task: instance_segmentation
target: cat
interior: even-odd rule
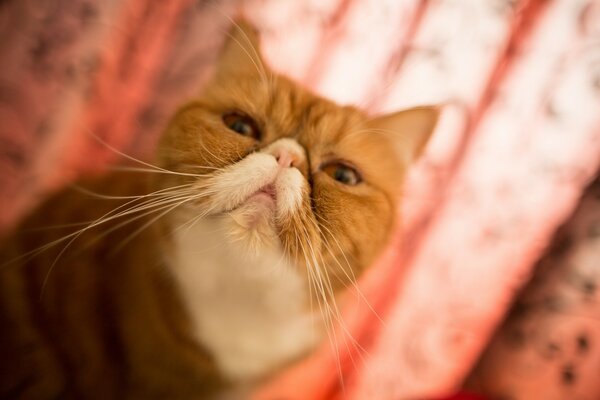
[[[211,398],[239,387],[251,387],[312,350],[324,338],[333,318],[332,303],[372,262],[385,245],[396,220],[401,184],[408,168],[425,147],[438,118],[438,107],[420,107],[372,118],[352,106],[339,106],[270,71],[259,52],[257,33],[245,23],[235,23],[223,47],[212,78],[199,97],[178,109],[166,128],[153,161],[132,163],[99,178],[88,178],[52,196],[3,239],[0,249],[0,398],[170,398]]]

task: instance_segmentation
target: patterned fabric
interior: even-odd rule
[[[329,98],[377,113],[424,103],[447,103],[446,111],[426,154],[410,175],[406,188],[404,222],[387,251],[344,303],[345,325],[316,353],[265,385],[256,398],[317,399],[388,399],[441,398],[458,389],[469,375],[468,389],[513,399],[599,398],[600,386],[593,379],[600,363],[597,287],[600,255],[592,219],[597,217],[598,203],[590,200],[597,189],[590,188],[565,230],[571,244],[564,252],[551,251],[538,263],[555,231],[576,208],[581,194],[597,172],[600,162],[600,0],[253,0],[241,1],[59,0],[5,0],[0,5],[0,227],[5,230],[46,194],[82,174],[96,173],[121,157],[111,147],[137,157],[151,154],[160,130],[178,105],[197,94],[208,77],[230,21],[239,8],[261,31],[264,53],[271,66]],[[501,322],[514,301],[515,305],[505,323]],[[535,279],[522,291],[536,269]]]
[[[468,381],[468,386],[475,390],[493,394],[500,399],[596,399],[599,394],[598,372],[600,368],[600,332],[599,313],[600,297],[598,286],[600,282],[600,178],[587,189],[577,209],[565,225],[560,228],[551,248],[537,264],[535,275],[514,304],[506,320],[497,332]]]

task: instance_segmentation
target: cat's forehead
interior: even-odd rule
[[[355,108],[341,106],[315,95],[284,77],[274,75],[264,79],[247,78],[241,77],[233,81],[220,82],[209,92],[209,101],[223,112],[234,111],[244,113],[255,119],[264,130],[265,139],[273,139],[277,137],[294,137],[309,144],[319,140],[338,141],[354,129],[361,126],[366,120],[366,116]]]

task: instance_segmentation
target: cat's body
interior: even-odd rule
[[[249,30],[236,29],[225,47],[215,77],[199,99],[181,108],[169,124],[154,160],[140,172],[123,172],[80,184],[85,190],[66,190],[53,197],[24,222],[0,249],[4,264],[0,272],[0,322],[4,328],[0,336],[0,396],[44,398],[200,398],[242,387],[249,387],[309,352],[322,338],[332,316],[332,301],[371,263],[385,243],[393,224],[404,171],[424,146],[436,120],[435,109],[421,108],[372,119],[353,107],[339,107],[265,70]],[[53,229],[51,226],[89,222]]]
[[[211,357],[195,341],[180,297],[166,266],[157,236],[161,234],[155,229],[145,230],[131,240],[123,249],[115,251],[115,244],[123,241],[154,217],[148,215],[102,236],[122,222],[116,219],[85,232],[70,244],[67,251],[59,255],[68,241],[50,248],[23,264],[17,262],[3,266],[0,275],[0,398],[191,398],[196,393],[210,393],[222,384]],[[71,189],[54,196],[23,223],[18,234],[12,237],[0,254],[3,260],[12,260],[64,236],[75,228],[52,228],[60,225],[96,220],[128,200],[98,199]],[[91,183],[83,183],[89,190],[110,195],[136,195],[149,192],[143,175],[118,173]]]

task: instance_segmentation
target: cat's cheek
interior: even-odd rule
[[[277,198],[277,218],[285,218],[297,212],[302,205],[303,197],[308,194],[308,186],[301,172],[295,168],[286,168],[280,172],[275,183],[276,194]]]

